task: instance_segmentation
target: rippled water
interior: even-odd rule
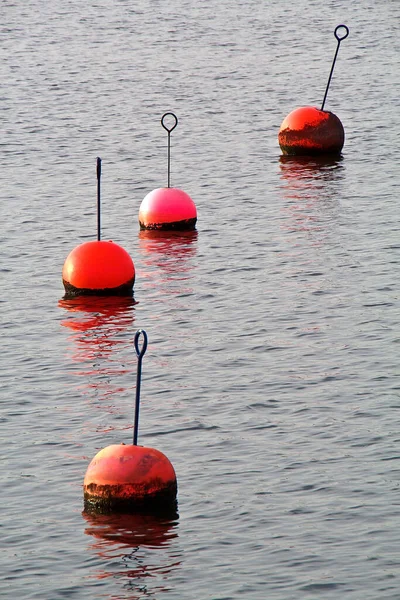
[[[399,70],[398,1],[350,3],[313,1],[221,2],[101,0],[84,4],[76,0],[20,3],[4,0],[1,5],[1,148],[0,192],[3,208],[1,255],[2,362],[1,421],[2,457],[1,598],[40,599],[275,600],[326,598],[353,600],[398,599],[400,595],[399,514],[399,229],[398,190]],[[146,329],[150,343],[143,361],[142,401],[139,442],[165,452],[177,471],[179,518],[173,521],[134,516],[96,517],[83,514],[82,484],[87,465],[99,448],[131,439],[136,368],[133,338],[138,327]],[[115,240],[131,254],[136,266],[135,301],[62,301],[61,269],[70,249],[96,235],[96,155],[102,157],[102,238]],[[347,134],[342,158],[335,161],[283,159],[276,138],[282,119],[297,106],[321,104],[336,44],[332,32],[338,23],[347,23],[351,35],[342,43],[326,106],[339,116]],[[159,124],[162,113],[173,110],[180,120],[172,135],[172,184],[190,193],[198,209],[197,231],[184,235],[139,233],[137,213],[145,193],[166,184],[166,134]]]

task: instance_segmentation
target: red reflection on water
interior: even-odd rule
[[[178,273],[181,276],[189,271],[191,267],[190,258],[196,255],[197,249],[197,239],[198,235],[197,230],[182,232],[174,232],[151,230],[141,230],[139,233],[139,248],[146,266],[155,267],[159,269],[165,274],[174,274]]]
[[[133,298],[119,297],[82,297],[71,299],[63,299],[59,301],[58,306],[67,312],[68,318],[61,320],[61,325],[69,329],[72,333],[69,337],[72,347],[70,358],[78,367],[73,373],[83,381],[78,388],[81,394],[88,397],[90,402],[94,401],[111,414],[120,414],[120,402],[116,403],[116,408],[111,404],[113,397],[120,397],[127,389],[126,385],[121,385],[121,377],[132,374],[131,383],[134,388],[134,374],[136,367],[136,357],[133,344],[135,332],[134,328],[135,314],[134,307],[136,303]],[[106,432],[117,428],[108,423],[99,430]],[[119,430],[129,429],[132,424],[118,425]],[[120,357],[125,348],[130,349],[126,356]]]
[[[129,589],[129,599],[141,598],[146,585],[143,580],[149,578],[153,578],[159,574],[162,578],[180,565],[181,561],[177,559],[176,550],[172,555],[167,549],[178,536],[177,528],[178,526],[177,515],[167,519],[150,515],[137,515],[115,514],[106,515],[90,514],[84,511],[82,515],[86,522],[85,534],[93,537],[94,541],[89,545],[89,550],[104,560],[104,570],[100,570],[93,576],[99,579],[111,577],[118,578],[125,589]],[[160,592],[168,589],[163,585],[158,585],[154,582],[155,588],[150,592]],[[141,595],[136,594],[140,589]]]
[[[84,296],[71,299],[60,299],[57,305],[73,314],[67,319],[61,322],[62,325],[77,331],[86,331],[89,329],[98,328],[112,323],[117,330],[132,322],[132,308],[136,303],[133,298],[119,297],[103,297],[99,296],[83,297]]]
[[[70,329],[74,332],[71,338],[77,346],[72,359],[78,362],[90,360],[109,355],[115,345],[126,343],[126,341],[120,338],[120,334],[131,328],[135,320],[134,307],[136,303],[133,298],[101,297],[80,297],[68,300],[61,299],[57,305],[71,313],[68,319],[61,320],[61,325]]]
[[[311,157],[307,156],[286,156],[284,155],[279,158],[281,174],[282,178],[289,181],[312,180],[330,180],[337,177],[338,173],[342,171],[343,167],[343,157],[315,156]]]
[[[154,548],[167,545],[174,539],[178,537],[177,528],[178,525],[177,514],[170,518],[160,517],[152,515],[142,514],[95,514],[84,512],[81,513],[89,526],[85,528],[85,534],[93,536],[95,540],[90,546],[91,549],[98,551],[100,556],[108,556],[107,552],[115,550],[115,547],[122,548],[138,546],[146,546]]]
[[[193,288],[189,285],[193,275],[193,263],[192,258],[197,254],[197,231],[175,232],[148,230],[140,230],[139,235],[139,250],[142,258],[141,262],[143,266],[138,273],[143,285],[150,294],[153,303],[164,303],[166,297],[170,297],[170,307],[177,310],[186,306],[187,296],[193,294]],[[157,312],[153,312],[153,318],[157,318]]]
[[[308,157],[304,156],[281,156],[279,160],[284,196],[290,203],[282,209],[290,218],[283,228],[287,230],[304,231],[319,231],[324,229],[326,218],[339,201],[339,192],[337,184],[341,181],[344,173],[343,157],[321,156]]]

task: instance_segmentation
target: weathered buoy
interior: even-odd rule
[[[291,112],[284,120],[280,128],[278,136],[279,144],[283,154],[288,155],[305,155],[340,154],[344,144],[345,134],[343,126],[339,118],[332,112],[320,110],[315,107],[300,107]]]
[[[278,134],[278,142],[284,155],[312,156],[325,155],[340,155],[345,139],[345,134],[343,126],[340,120],[334,113],[324,110],[324,107],[340,44],[349,34],[349,30],[346,25],[339,25],[335,28],[334,35],[338,42],[322,104],[321,109],[307,106],[298,108],[291,112],[283,121]],[[340,37],[338,30],[345,29],[344,34]]]
[[[170,135],[177,125],[178,120],[175,114],[168,112],[163,115],[161,119],[161,123],[163,127],[168,133],[168,186],[163,188],[158,188],[146,195],[141,204],[139,210],[139,224],[141,229],[164,230],[175,230],[182,231],[194,229],[197,221],[197,210],[195,204],[189,195],[181,189],[170,187]],[[168,116],[174,119],[172,126],[166,125],[165,120]]]
[[[132,445],[116,444],[107,447],[98,452],[89,465],[84,480],[84,502],[85,510],[93,510],[99,512],[139,512],[144,511],[155,512],[174,507],[176,502],[177,488],[176,474],[172,465],[166,456],[161,452],[153,448]]]
[[[84,480],[84,511],[101,513],[116,512],[131,513],[142,512],[170,514],[176,512],[177,479],[173,466],[165,455],[156,449],[137,445],[141,378],[141,367],[142,359],[147,347],[147,333],[143,330],[137,330],[135,337],[135,348],[138,360],[134,430],[133,437],[133,445],[117,444],[111,445],[98,452],[89,465]],[[141,350],[139,346],[139,338],[142,333],[144,340]]]
[[[62,279],[66,294],[64,298],[72,298],[78,296],[132,296],[135,279],[135,267],[130,255],[121,247],[111,241],[101,241],[100,211],[100,195],[101,159],[97,157],[97,241],[91,241],[83,243],[70,252],[64,264],[62,272]]]

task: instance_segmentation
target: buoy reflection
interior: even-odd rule
[[[70,359],[74,367],[73,374],[79,377],[80,382],[78,386],[80,394],[88,398],[89,402],[96,401],[101,403],[102,408],[109,408],[108,412],[114,414],[120,411],[120,402],[110,402],[114,396],[118,398],[127,390],[125,374],[132,382],[128,384],[133,388],[135,383],[130,376],[134,369],[135,358],[132,353],[133,334],[128,336],[128,332],[132,332],[135,319],[135,302],[133,298],[121,297],[82,297],[60,300],[58,306],[67,312],[67,318],[61,320],[61,325],[72,331],[69,337],[70,347]],[[110,431],[116,428],[108,423],[101,431]],[[118,429],[126,429],[130,427],[120,425]]]
[[[140,272],[140,278],[146,288],[154,292],[155,299],[167,296],[177,296],[190,295],[193,291],[189,283],[192,277],[193,263],[191,259],[197,254],[197,231],[173,232],[146,230],[140,230],[139,235],[139,249],[143,266]]]
[[[108,550],[113,551],[116,547],[121,548],[140,546],[145,546],[155,548],[168,545],[173,539],[178,537],[178,514],[175,512],[167,517],[169,518],[145,514],[100,514],[83,511],[82,515],[86,522],[85,534],[91,536],[96,539],[90,547],[105,556]]]
[[[282,184],[283,199],[287,201],[282,209],[289,217],[282,227],[287,230],[294,230],[317,231],[324,228],[326,223],[338,207],[340,198],[340,188],[343,181],[345,170],[343,157],[321,157],[281,156],[279,162]]]
[[[176,548],[176,541],[178,537],[178,514],[172,515],[168,518],[163,518],[150,515],[133,515],[115,514],[107,515],[89,514],[83,511],[82,515],[86,522],[85,534],[92,537],[93,541],[89,544],[88,549],[104,561],[104,568],[99,568],[93,576],[98,579],[117,578],[125,590],[129,589],[129,598],[144,597],[136,596],[136,592],[159,593],[165,590],[165,575],[180,567],[181,560]]]
[[[188,261],[191,257],[195,256],[197,251],[197,245],[196,245],[198,234],[197,230],[176,232],[168,231],[146,230],[140,230],[139,235],[139,248],[144,259],[146,265],[156,266],[168,273],[185,272],[189,269]]]
[[[62,325],[76,331],[83,331],[104,326],[108,326],[112,321],[117,328],[124,327],[127,323],[131,324],[132,309],[136,303],[134,299],[130,297],[121,297],[83,296],[70,299],[60,299],[58,305],[62,308],[71,313],[68,319],[61,321]]]
[[[336,175],[337,170],[341,171],[344,167],[343,156],[341,155],[337,157],[329,156],[295,156],[281,155],[279,159],[282,178],[289,180],[303,178],[314,180],[316,179],[329,180]]]
[[[284,198],[290,202],[289,209],[294,211],[306,209],[311,219],[313,219],[313,211],[309,212],[308,208],[315,203],[315,212],[314,216],[323,218],[325,214],[326,204],[337,204],[340,194],[340,188],[344,175],[343,157],[335,158],[330,157],[282,156],[278,160],[283,184],[282,189]]]

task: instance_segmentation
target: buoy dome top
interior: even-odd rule
[[[140,213],[147,216],[154,214],[156,219],[160,221],[173,222],[192,218],[197,216],[196,207],[193,201],[189,195],[181,189],[164,187],[155,189],[146,195],[141,204],[140,209]]]
[[[157,490],[163,482],[176,481],[176,475],[173,466],[166,456],[157,449],[142,446],[119,444],[113,444],[99,451],[92,460],[87,470],[84,481],[84,487],[94,483],[98,485],[149,484],[153,481]]]
[[[288,128],[295,130],[301,130],[305,127],[310,126],[315,126],[321,124],[321,122],[328,120],[330,113],[327,111],[322,111],[315,107],[306,106],[298,108],[289,113],[283,121],[280,130],[282,131]]]

